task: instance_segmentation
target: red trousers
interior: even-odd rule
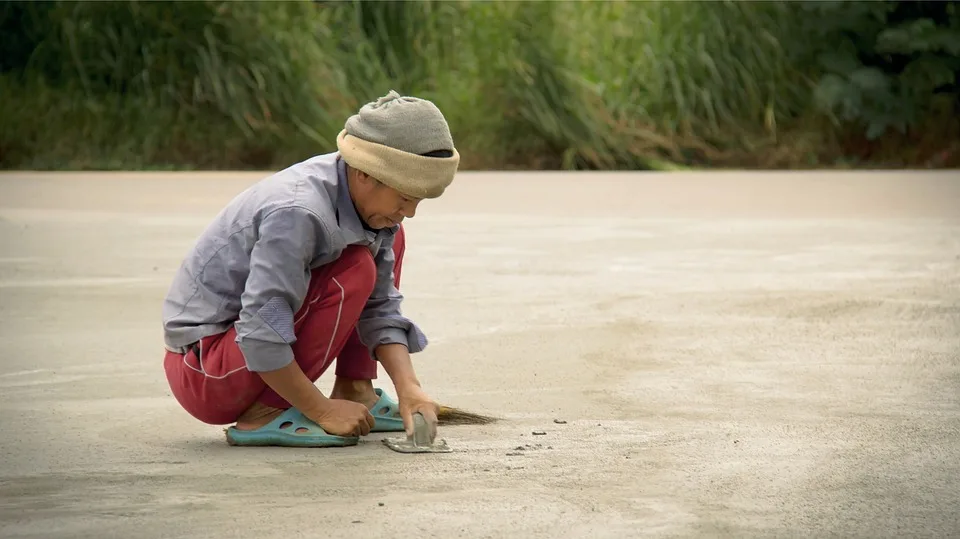
[[[337,376],[357,380],[371,380],[377,378],[377,362],[371,358],[367,349],[359,340],[356,325],[363,308],[373,289],[376,274],[375,263],[369,249],[362,246],[352,246],[345,249],[339,259],[325,266],[313,270],[305,301],[295,316],[294,330],[297,340],[292,346],[295,359],[308,378],[315,383],[335,360]],[[199,420],[209,424],[220,425],[232,423],[255,402],[277,408],[288,408],[292,406],[265,384],[258,374],[247,369],[243,355],[235,341],[235,328],[204,338],[185,355],[167,351],[164,360],[165,372],[173,395],[185,410]],[[405,234],[402,226],[396,235],[394,246],[395,262],[394,271],[395,285],[399,288],[402,260],[405,249]]]

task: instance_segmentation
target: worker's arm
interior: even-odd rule
[[[395,285],[395,277],[394,273],[395,257],[393,250],[394,236],[388,236],[384,240],[374,258],[376,270],[376,278],[373,290],[365,305],[357,323],[360,341],[367,347],[369,352],[374,359],[379,359],[378,348],[384,345],[393,344],[403,345],[408,355],[422,351],[427,345],[427,338],[416,324],[409,318],[402,314],[401,305],[404,298]]]
[[[407,434],[411,435],[413,431],[412,413],[419,412],[423,415],[431,429],[431,439],[435,436],[438,419],[439,407],[422,389],[413,367],[409,352],[405,345],[392,343],[379,346],[376,350],[376,356],[392,381],[397,391],[401,414]]]
[[[411,360],[411,354],[422,351],[427,345],[426,337],[417,325],[400,311],[403,297],[395,285],[394,265],[396,261],[393,247],[394,235],[383,241],[374,259],[376,268],[376,279],[373,291],[365,306],[357,325],[360,339],[367,347],[373,358],[381,363],[397,389],[401,415],[408,435],[413,433],[412,413],[421,412],[434,432],[437,420],[438,406],[423,392]]]
[[[293,361],[285,366],[275,370],[259,372],[265,383],[308,418],[320,425],[327,433],[342,436],[360,436],[367,435],[373,427],[375,420],[365,405],[347,400],[330,399],[323,395],[304,373],[297,362]]]
[[[235,325],[238,346],[243,354],[248,370],[258,373],[269,387],[306,416],[319,424],[331,434],[340,435],[366,434],[372,426],[373,418],[363,405],[328,399],[307,377],[295,360],[291,345],[296,339],[294,332],[294,313],[303,304],[309,284],[310,264],[316,253],[328,244],[326,227],[319,216],[307,209],[295,206],[277,209],[264,216],[258,224],[257,240],[252,250],[248,277],[241,298],[241,313]]]

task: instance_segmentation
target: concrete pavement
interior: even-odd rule
[[[160,302],[181,256],[219,207],[262,174],[0,174],[0,537],[142,538],[297,537],[947,537],[960,535],[960,185],[956,173],[462,174],[445,198],[425,203],[410,223],[403,281],[407,313],[419,321],[433,342],[415,361],[426,390],[442,402],[504,417],[504,422],[482,427],[445,427],[439,432],[457,452],[432,456],[392,454],[373,435],[355,448],[319,450],[227,447],[220,427],[199,424],[182,412],[168,392],[161,365]]]

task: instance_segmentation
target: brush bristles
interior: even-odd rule
[[[441,406],[438,416],[438,423],[441,425],[482,425],[496,422],[499,418],[474,413],[456,408],[445,406]]]

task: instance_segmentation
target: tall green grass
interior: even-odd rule
[[[793,60],[789,48],[802,41],[795,3],[604,0],[600,2],[430,1],[354,2],[287,1],[81,2],[19,3],[16,10],[22,41],[35,44],[27,55],[18,49],[6,55],[0,81],[0,167],[9,168],[275,168],[335,148],[335,136],[355,109],[392,89],[434,100],[446,114],[463,157],[463,168],[650,168],[665,161],[689,164],[795,166],[822,151],[824,134],[811,108],[812,71]]]

